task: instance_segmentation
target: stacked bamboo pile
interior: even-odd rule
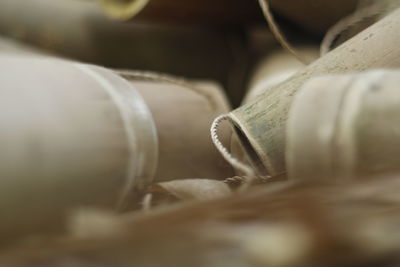
[[[316,0],[203,1],[117,0],[0,0],[0,189],[0,266],[98,266],[209,267],[232,266],[242,267],[347,266],[398,266],[400,261],[400,81],[400,0],[364,0],[338,1]]]

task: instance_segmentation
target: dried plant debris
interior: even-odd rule
[[[149,212],[104,219],[93,219],[83,226],[75,225],[75,234],[82,227],[84,232],[97,227],[107,234],[84,235],[80,234],[49,242],[32,244],[9,249],[0,255],[0,266],[125,266],[154,266],[173,267],[188,266],[211,267],[232,266],[236,267],[251,266],[393,266],[400,263],[400,232],[397,228],[400,224],[400,179],[396,177],[376,177],[367,181],[327,183],[313,182],[289,183],[279,183],[255,187],[244,193],[236,193],[224,198],[189,203],[185,205],[159,209]]]

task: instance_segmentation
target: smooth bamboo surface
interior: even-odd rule
[[[400,112],[400,70],[375,70],[356,74],[324,76],[312,79],[306,83],[296,97],[290,112],[288,122],[286,155],[288,166],[289,178],[296,179],[345,179],[390,173],[399,173],[400,167],[400,126],[399,122]]]
[[[211,141],[209,130],[212,122],[218,115],[229,112],[229,105],[222,89],[214,83],[208,82],[202,82],[192,83],[196,90],[180,85],[157,82],[152,82],[130,79],[131,84],[140,92],[151,111],[156,124],[159,141],[159,162],[155,178],[157,182],[191,178],[204,178],[221,180],[233,176],[233,171],[230,165],[224,160]],[[229,143],[230,139],[228,128],[219,132],[224,143]]]
[[[56,59],[0,55],[0,73],[8,73],[0,76],[1,109],[0,114],[0,142],[2,149],[0,157],[0,210],[1,214],[0,231],[1,243],[16,241],[21,237],[29,238],[33,235],[46,234],[65,230],[65,219],[71,211],[80,208],[95,207],[112,211],[130,208],[135,204],[132,200],[138,197],[153,180],[157,162],[157,138],[154,124],[149,110],[140,95],[129,83],[112,72],[103,68],[75,63]]]

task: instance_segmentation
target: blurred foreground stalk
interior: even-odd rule
[[[0,254],[0,264],[10,267],[25,266],[86,266],[122,267],[127,266],[177,267],[195,266],[200,267],[219,267],[223,266],[250,267],[272,266],[277,267],[304,266],[399,266],[400,238],[398,229],[400,201],[399,194],[400,185],[398,177],[374,177],[373,181],[334,183],[298,183],[269,185],[251,189],[247,192],[209,201],[205,201],[128,216],[116,216],[92,213],[81,214],[72,221],[71,228],[73,235],[63,240],[32,242],[28,245],[4,251]]]

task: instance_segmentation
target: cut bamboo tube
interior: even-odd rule
[[[377,70],[358,74],[324,76],[312,79],[306,83],[296,97],[290,112],[288,122],[286,155],[287,159],[289,178],[306,179],[318,178],[333,179],[347,179],[385,173],[400,173],[400,126],[399,122],[400,114],[400,71]]]
[[[230,117],[236,128],[241,139],[246,146],[254,161],[261,163],[270,175],[277,175],[286,172],[284,156],[286,127],[288,112],[292,102],[293,96],[309,78],[324,74],[346,73],[374,68],[393,68],[400,67],[400,51],[398,47],[400,40],[400,8],[367,29],[299,72],[286,81],[268,90],[254,101],[237,109],[230,113]]]
[[[178,179],[195,178],[223,179],[233,176],[233,170],[225,161],[214,146],[210,138],[209,129],[214,118],[230,110],[227,100],[220,87],[210,82],[200,82],[193,84],[189,88],[184,85],[161,82],[154,82],[129,79],[132,85],[140,92],[151,111],[156,124],[159,141],[159,162],[155,178],[157,182],[174,180]],[[229,142],[229,133],[228,129],[220,131],[221,138],[227,143]]]
[[[128,203],[149,185],[153,179],[157,161],[157,137],[154,124],[149,110],[138,92],[125,80],[103,68],[53,59],[2,55],[0,59],[0,73],[8,73],[0,76],[0,126],[1,130],[0,141],[2,152],[0,156],[0,208],[2,219],[0,223],[0,235],[1,243],[32,235],[63,230],[65,218],[70,211],[82,207],[95,207],[112,210],[131,207]]]
[[[306,66],[290,53],[285,50],[276,50],[265,56],[264,56],[260,62],[255,67],[250,76],[250,81],[248,86],[248,90],[242,102],[242,106],[253,101],[259,96],[271,88],[293,76],[298,71],[306,67]],[[239,139],[233,134],[230,148],[233,155],[240,160],[245,162],[252,163],[247,157],[246,152],[240,143]],[[296,49],[304,58],[313,59],[318,57],[318,49],[315,47],[307,46],[303,46]],[[238,172],[237,175],[243,175],[243,173]]]

